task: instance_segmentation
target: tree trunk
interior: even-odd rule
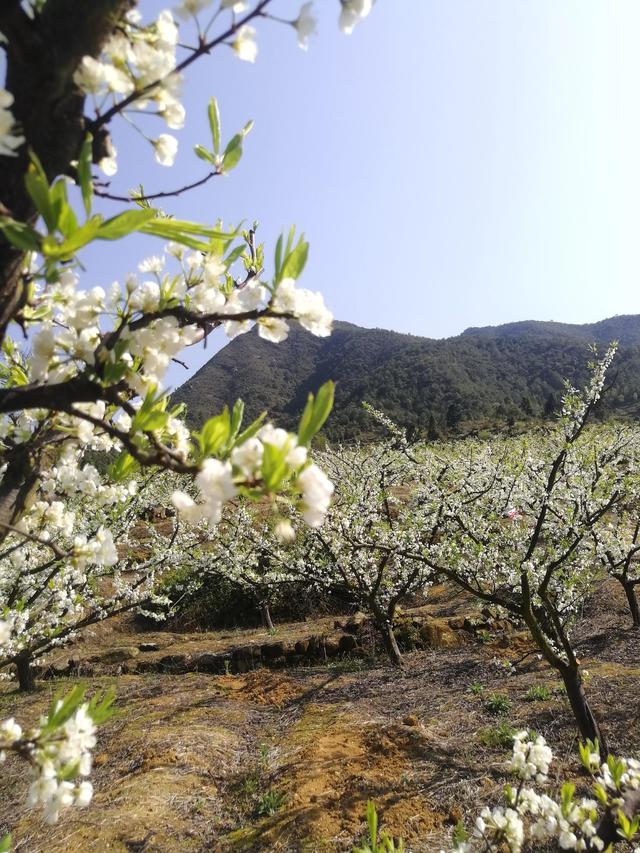
[[[31,666],[31,662],[29,657],[18,657],[15,662],[19,688],[21,692],[31,692],[36,689],[36,685],[34,675]]]
[[[608,749],[605,737],[590,707],[585,694],[582,681],[578,670],[568,666],[561,674],[569,701],[582,738],[593,741],[598,740],[600,755],[603,760],[608,757]]]
[[[403,667],[404,663],[393,629],[392,623],[387,618],[379,624],[386,650],[392,663],[398,667]]]
[[[268,603],[262,603],[260,606],[261,615],[263,627],[269,631],[274,630],[274,625],[272,620]]]
[[[635,588],[635,584],[627,582],[623,584],[632,617],[634,627],[640,627],[640,607]]]

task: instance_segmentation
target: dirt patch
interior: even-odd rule
[[[258,669],[253,672],[235,676],[220,676],[217,680],[220,685],[229,690],[230,694],[243,702],[254,702],[261,705],[280,707],[303,696],[313,685],[314,680],[320,681],[322,676],[317,676],[309,682],[302,683],[283,673],[271,671],[266,669]]]
[[[236,849],[257,850],[351,850],[354,841],[364,830],[364,817],[368,799],[374,799],[388,830],[396,834],[403,833],[407,841],[443,825],[446,816],[434,809],[428,799],[407,789],[416,765],[428,757],[430,750],[428,733],[423,726],[364,721],[357,713],[340,711],[335,705],[311,704],[306,706],[300,718],[292,727],[281,745],[283,756],[275,781],[286,797],[286,807],[281,813],[255,826],[252,831],[232,835],[227,842]]]
[[[53,829],[23,809],[28,780],[24,765],[9,758],[0,775],[0,831],[13,830],[17,853],[128,853],[258,851],[285,853],[347,852],[364,835],[366,800],[375,799],[383,824],[395,835],[402,835],[413,853],[430,853],[448,845],[452,825],[462,817],[469,826],[482,806],[500,801],[512,731],[527,726],[545,735],[558,758],[553,779],[572,778],[580,785],[575,726],[560,682],[516,626],[500,630],[495,620],[445,588],[436,589],[432,602],[404,612],[405,617],[423,614],[443,625],[473,623],[464,645],[408,652],[402,672],[378,661],[346,656],[323,665],[249,671],[236,675],[154,672],[85,679],[89,692],[116,684],[117,716],[101,729],[92,778],[97,793],[89,810],[69,812]],[[591,607],[575,633],[584,667],[590,671],[586,689],[597,715],[603,720],[613,751],[632,755],[640,744],[640,683],[637,656],[638,633],[627,629],[623,601],[618,612]],[[334,619],[283,626],[277,636],[257,631],[183,635],[133,633],[130,626],[104,626],[66,654],[96,655],[106,650],[157,643],[157,648],[135,655],[135,662],[156,656],[218,652],[246,643],[295,643],[311,634],[332,635]],[[57,689],[68,687],[79,679],[56,679],[31,696],[17,696],[6,683],[0,687],[0,717],[14,715],[27,723],[35,721]]]

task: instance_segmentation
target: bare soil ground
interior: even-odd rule
[[[545,734],[558,758],[553,772],[584,784],[576,760],[577,737],[558,679],[534,653],[523,634],[495,635],[490,632],[460,646],[408,653],[403,671],[394,670],[382,660],[342,659],[325,665],[283,670],[262,669],[235,675],[138,673],[114,675],[97,673],[83,680],[90,692],[115,684],[118,696],[117,714],[100,732],[93,776],[96,794],[88,810],[71,810],[52,828],[24,808],[29,771],[9,758],[0,777],[0,830],[12,830],[17,853],[153,853],[182,851],[348,851],[364,835],[367,799],[376,801],[383,824],[413,851],[437,851],[448,842],[452,826],[461,818],[470,824],[482,804],[499,801],[511,729],[528,727]],[[615,586],[606,583],[586,610],[576,635],[584,666],[589,670],[588,693],[607,730],[612,751],[636,754],[640,745],[640,632],[631,629],[624,601]],[[251,631],[180,635],[134,633],[131,621],[103,625],[62,655],[89,658],[106,649],[156,641],[160,649],[140,656],[184,652],[220,651],[245,643],[273,640],[267,632]],[[35,721],[55,691],[80,679],[59,678],[42,682],[36,695],[19,695],[7,684],[0,695],[0,715]],[[434,617],[478,615],[472,603],[441,588],[425,609]],[[280,626],[275,638],[291,640],[332,629],[333,618]],[[526,695],[533,686],[546,687],[550,697],[531,701]],[[515,661],[515,674],[508,675],[495,659]],[[496,693],[507,701],[489,701]]]

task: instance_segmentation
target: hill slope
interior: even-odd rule
[[[558,403],[565,378],[577,385],[585,379],[589,343],[596,342],[602,350],[613,338],[621,343],[616,361],[615,382],[604,405],[621,413],[635,415],[640,397],[640,315],[627,315],[585,325],[530,321],[500,326],[468,329],[457,337],[435,340],[379,329],[368,329],[338,321],[330,338],[317,338],[295,325],[286,342],[276,345],[264,341],[253,331],[232,341],[174,393],[174,400],[187,403],[190,421],[195,427],[224,405],[243,397],[249,418],[265,409],[283,426],[293,426],[309,393],[330,378],[337,381],[336,406],[327,426],[328,435],[338,441],[364,435],[371,430],[371,421],[360,406],[365,399],[402,424],[423,428],[452,429],[461,422],[544,416]]]

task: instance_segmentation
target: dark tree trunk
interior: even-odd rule
[[[19,148],[16,156],[0,156],[0,212],[21,221],[34,222],[36,215],[35,205],[26,190],[24,181],[31,149],[38,156],[50,181],[69,170],[71,161],[76,159],[88,128],[84,113],[85,96],[73,81],[73,74],[84,55],[96,56],[126,10],[134,5],[135,0],[48,0],[41,12],[30,18],[22,8],[20,0],[0,0],[0,30],[6,38],[6,87],[15,98],[11,110],[27,143]],[[26,303],[27,290],[22,272],[25,252],[14,247],[0,233],[0,342]],[[13,476],[14,471],[8,471],[0,486],[0,521],[11,525],[21,516],[36,482],[40,459],[35,456],[25,461],[23,478]],[[94,162],[106,153],[107,133],[94,133]]]
[[[578,670],[568,666],[561,674],[569,701],[580,733],[583,738],[593,741],[598,740],[601,758],[606,759],[608,755],[608,749],[605,737],[589,705]]]
[[[274,625],[271,617],[269,605],[268,603],[262,603],[260,607],[262,623],[264,628],[270,631],[274,630]]]
[[[16,668],[16,672],[20,691],[25,692],[31,692],[36,689],[36,685],[30,658],[25,656],[15,660]]]
[[[640,627],[640,607],[635,588],[635,584],[627,582],[623,584],[629,606],[633,622],[634,627]]]

